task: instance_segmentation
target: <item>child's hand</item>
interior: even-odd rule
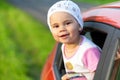
[[[116,60],[120,59],[120,50],[119,48],[115,57],[115,61]]]
[[[66,74],[62,76],[61,80],[69,80],[69,78],[68,74]]]

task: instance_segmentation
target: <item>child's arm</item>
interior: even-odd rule
[[[91,75],[91,79],[89,80],[93,80],[95,73],[96,72],[92,72]]]
[[[69,80],[69,78],[68,74],[66,74],[62,76],[61,79],[62,80]]]

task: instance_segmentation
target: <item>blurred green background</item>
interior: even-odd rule
[[[39,80],[40,78],[40,73],[47,58],[53,47],[55,43],[55,42],[52,36],[47,27],[40,22],[36,20],[31,16],[15,7],[11,5],[4,0],[0,0],[0,80]],[[114,1],[116,0],[96,0],[98,1],[90,0],[74,0],[80,2],[84,2],[98,4],[102,4]]]
[[[11,5],[4,1],[0,1],[0,80],[39,80],[40,74],[42,67],[42,66],[45,62],[45,61],[53,46],[55,42],[52,37],[47,27],[42,24],[29,15],[24,12],[23,12]]]

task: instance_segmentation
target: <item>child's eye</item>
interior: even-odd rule
[[[68,25],[72,22],[68,22],[66,24]]]
[[[59,26],[58,25],[54,25],[53,28],[58,28]]]
[[[71,22],[66,22],[66,26],[67,25],[71,24]]]
[[[67,20],[66,22],[65,20],[65,25],[69,25],[72,24],[72,20]]]

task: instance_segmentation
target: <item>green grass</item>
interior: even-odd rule
[[[50,32],[46,26],[36,20],[29,15],[27,13],[23,12],[17,8],[14,7],[2,0],[0,3],[0,80],[39,80],[41,70],[45,61],[53,46],[55,42]]]
[[[98,4],[99,5],[108,3],[116,1],[120,1],[118,0],[73,0],[77,2],[81,2],[93,4]]]

